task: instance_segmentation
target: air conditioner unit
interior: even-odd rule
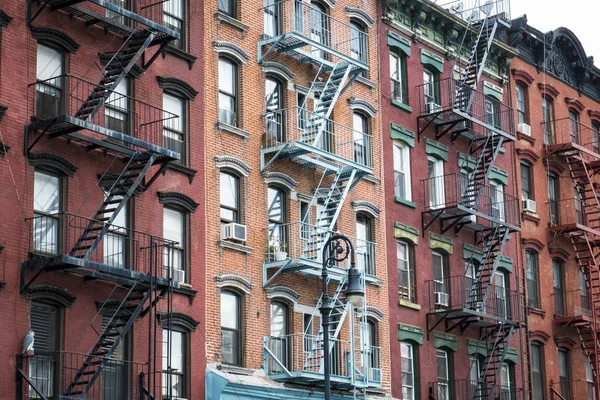
[[[434,102],[428,102],[426,105],[426,113],[435,113],[440,112],[442,111],[442,107],[438,104]]]
[[[524,123],[519,123],[518,126],[518,131],[523,134],[529,136],[531,136],[531,128],[528,124]]]
[[[165,270],[165,275],[164,277],[168,279],[170,277],[172,278],[174,282],[184,283],[185,281],[185,271],[180,269],[169,267]]]
[[[536,213],[536,203],[534,200],[528,199],[524,199],[522,202],[523,211],[531,212],[532,213]]]
[[[475,303],[475,311],[481,313],[485,313],[485,307],[482,301],[479,301]]]
[[[447,307],[449,304],[449,296],[447,293],[443,292],[435,292],[434,295],[434,301],[436,306],[442,306]]]
[[[247,241],[247,230],[245,225],[234,223],[228,223],[230,224],[225,224],[221,226],[221,240],[226,240]]]
[[[369,368],[369,372],[368,377],[369,381],[374,382],[381,382],[382,380],[382,370],[378,368]]]

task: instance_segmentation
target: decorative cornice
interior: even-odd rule
[[[367,12],[366,13],[363,9],[356,7],[345,7],[345,11],[347,15],[351,18],[355,18],[359,20],[369,27],[373,26],[374,20]]]
[[[250,57],[248,53],[243,50],[240,46],[232,42],[219,40],[212,41],[212,44],[216,52],[220,53],[224,53],[229,55],[233,57],[240,62],[246,64]]]
[[[248,176],[251,171],[251,167],[247,163],[241,159],[234,156],[228,155],[217,155],[213,157],[217,168],[221,169],[222,168],[229,168],[234,170],[238,172],[244,176]]]
[[[30,165],[37,167],[41,167],[66,176],[72,177],[78,169],[75,165],[63,158],[54,154],[38,152],[31,152],[28,157]]]
[[[348,99],[348,103],[349,103],[351,109],[357,109],[363,111],[369,115],[369,116],[374,117],[378,110],[371,103],[366,100],[362,99],[358,99],[353,97]]]
[[[298,303],[300,296],[301,295],[289,287],[283,286],[277,286],[265,289],[267,294],[267,298],[271,299],[278,298],[283,298],[289,301],[294,303]]]
[[[270,73],[275,74],[284,79],[288,81],[292,81],[295,75],[291,70],[284,65],[277,62],[266,61],[262,63],[262,71],[266,73]]]
[[[5,11],[0,10],[0,28],[5,27],[7,27],[9,23],[12,19],[9,15],[4,12]]]
[[[548,250],[551,257],[552,258],[557,258],[564,262],[568,261],[570,257],[570,253],[565,250],[565,249],[557,247],[549,247]]]
[[[575,110],[579,113],[583,112],[585,108],[585,105],[580,101],[576,98],[570,97],[565,97],[565,101],[567,105],[567,107],[571,108]]]
[[[266,184],[278,184],[283,186],[291,191],[295,189],[298,184],[296,180],[284,173],[280,172],[268,172],[264,174],[264,180]]]
[[[373,203],[372,203],[368,201],[353,201],[352,203],[353,211],[356,212],[365,212],[372,216],[376,218],[379,218],[380,212],[379,208]]]
[[[170,77],[158,76],[157,79],[159,87],[165,90],[171,91],[189,100],[194,100],[198,92],[190,85],[184,81],[178,78]]]
[[[590,110],[592,109],[588,110],[588,114],[591,120],[598,122],[600,122],[600,111]]]
[[[558,162],[558,161],[554,159],[550,159],[550,160],[544,162],[544,164],[549,171],[554,172],[560,175],[561,174],[565,171],[567,167],[566,167],[565,163]]]
[[[220,288],[232,287],[242,291],[247,294],[250,294],[253,285],[250,281],[243,277],[239,275],[235,274],[221,274],[214,277],[217,287]]]
[[[194,213],[199,203],[197,203],[187,195],[178,192],[170,191],[158,191],[159,202],[164,205],[173,206],[185,209],[187,212]]]
[[[554,86],[548,83],[538,83],[538,87],[540,91],[543,95],[547,95],[551,97],[553,99],[555,99],[560,93]]]
[[[31,32],[32,38],[37,39],[35,40],[46,42],[58,47],[70,53],[75,53],[78,49],[80,45],[74,40],[69,36],[63,32],[49,27],[39,27],[31,26]]]
[[[32,286],[27,289],[25,293],[26,298],[30,300],[49,300],[57,303],[64,307],[71,307],[76,298],[68,293],[66,290],[55,287],[55,286],[42,284],[44,285],[38,285]]]
[[[384,317],[384,313],[379,309],[377,307],[371,306],[367,306],[366,308],[366,312],[367,316],[375,319],[378,321],[382,321]]]
[[[543,331],[539,330],[535,330],[530,332],[530,339],[533,341],[538,341],[542,343],[545,343],[550,339],[551,335]]]
[[[511,71],[514,79],[529,86],[535,81],[535,78],[528,73],[527,71],[523,70],[516,69],[512,69]]]
[[[533,164],[539,159],[539,154],[529,149],[524,149],[520,148],[515,150],[517,154],[519,159],[527,161]]]
[[[570,350],[572,350],[575,346],[577,342],[573,339],[570,337],[564,336],[560,336],[562,337],[555,337],[554,341],[559,348],[566,348]]]
[[[194,332],[199,324],[200,323],[190,316],[179,312],[173,312],[169,313],[165,312],[158,312],[156,315],[159,326],[164,329],[171,327],[179,327],[184,329],[190,332]]]
[[[532,250],[536,252],[537,253],[541,252],[545,246],[542,242],[534,238],[524,238],[521,240],[523,247],[527,250]]]

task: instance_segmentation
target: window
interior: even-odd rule
[[[499,100],[491,96],[485,96],[485,110],[486,120],[487,124],[499,129],[501,124],[500,118],[499,107]]]
[[[447,351],[443,350],[437,349],[437,373],[438,395],[437,399],[442,400],[450,400],[450,374],[449,355]]]
[[[567,400],[572,400],[571,387],[572,386],[571,377],[570,351],[563,348],[559,348],[558,353],[559,372],[560,384],[560,394]]]
[[[268,189],[268,209],[269,231],[269,254],[272,255],[275,253],[280,252],[287,251],[287,213],[285,201],[286,195],[284,191],[277,187],[269,186]]]
[[[171,277],[176,281],[185,282],[185,263],[186,257],[185,253],[186,237],[185,229],[186,215],[184,212],[169,208],[164,208],[163,215],[163,238],[176,242],[174,245],[166,247],[164,263],[165,267],[165,277]]]
[[[591,293],[588,289],[587,279],[584,272],[579,268],[579,277],[580,295],[581,311],[583,315],[591,316],[592,304],[592,300]]]
[[[533,342],[531,345],[532,381],[533,396],[533,400],[545,400],[545,385],[544,368],[543,347],[541,343],[537,342]]]
[[[426,113],[430,113],[437,112],[440,103],[439,100],[439,83],[438,79],[437,74],[430,70],[424,68],[423,72],[424,90],[424,96],[426,111]]]
[[[219,74],[218,78],[219,86],[219,121],[228,125],[237,126],[237,107],[238,103],[237,99],[238,91],[238,71],[237,64],[226,58],[220,57],[218,61]]]
[[[476,195],[474,179],[471,179],[469,171],[465,169],[461,168],[459,172],[460,176],[461,204],[472,209],[476,209],[475,199]],[[467,219],[473,222],[476,222],[477,215],[473,214],[463,218],[463,219]]]
[[[129,82],[126,76],[119,83],[114,91],[109,96],[105,104],[105,127],[123,134],[130,134],[129,113]]]
[[[351,21],[350,26],[350,38],[351,42],[350,47],[350,54],[353,59],[360,61],[366,64],[368,63],[367,44],[367,38],[365,28],[360,24],[355,21]]]
[[[310,17],[311,39],[316,42],[324,46],[329,46],[329,37],[330,33],[329,29],[329,18],[326,7],[322,4],[316,1],[310,1]],[[326,52],[315,47],[311,50],[314,57],[326,58],[327,54]]]
[[[408,104],[408,95],[406,73],[406,58],[403,53],[397,53],[390,50],[390,65],[391,87],[392,98],[404,104]]]
[[[445,256],[438,252],[434,251],[432,253],[433,272],[434,290],[435,293],[447,293],[446,282],[446,275]]]
[[[408,300],[416,304],[416,298],[414,270],[414,248],[407,242],[398,240],[396,242],[399,291],[400,298]]]
[[[394,160],[394,179],[395,195],[396,197],[410,201],[412,200],[410,163],[410,148],[402,142],[394,142],[393,154]]]
[[[270,327],[271,333],[270,337],[271,345],[271,350],[276,359],[280,361],[286,368],[288,367],[290,358],[288,352],[290,344],[288,341],[290,339],[289,334],[289,308],[284,303],[278,302],[273,302],[271,305],[271,316]],[[283,368],[276,363],[273,363],[272,369],[276,372],[283,372]]]
[[[360,271],[364,271],[368,275],[375,275],[373,239],[373,224],[371,218],[368,217],[362,214],[358,214],[356,221],[356,240],[355,249],[357,260],[357,267]]]
[[[529,199],[533,199],[533,192],[531,164],[530,163],[523,161],[520,162],[521,182],[522,199],[525,200]]]
[[[428,158],[428,170],[429,192],[429,204],[432,209],[442,208],[445,206],[444,169],[443,161],[434,157],[430,156]]]
[[[373,369],[379,369],[379,356],[377,344],[378,339],[377,332],[377,326],[375,321],[368,319],[367,323],[365,339],[366,350],[368,378],[371,382],[375,378]]]
[[[300,201],[299,207],[300,209],[300,231],[301,239],[308,240],[310,236],[310,232],[311,228],[310,223],[310,203],[305,201]]]
[[[232,222],[239,223],[241,219],[240,216],[240,180],[237,176],[227,172],[220,172],[220,215],[221,223],[230,223]]]
[[[236,19],[237,5],[235,0],[218,0],[218,10],[223,13]]]
[[[33,232],[34,250],[38,252],[54,254],[58,253],[59,227],[60,220],[58,214],[62,208],[62,194],[61,181],[60,177],[36,170],[34,174],[34,221]]]
[[[501,368],[501,388],[500,386],[501,398],[503,400],[513,400],[513,385],[512,369],[510,365],[506,363],[502,363]]]
[[[64,83],[62,75],[64,74],[64,55],[56,49],[38,43],[37,48],[37,60],[36,77],[37,81],[36,90],[36,117],[43,119],[49,119],[59,116],[63,111],[63,95]]]
[[[102,398],[106,400],[124,400],[128,399],[129,370],[128,366],[129,354],[129,332],[119,344],[109,360],[106,361],[102,374],[101,384],[102,388]],[[107,326],[111,320],[112,315],[102,315],[102,321],[103,331]],[[114,321],[117,325],[124,324],[128,321],[115,317]],[[102,347],[102,351],[109,351],[112,345],[106,345]],[[120,333],[123,328],[116,327]]]
[[[280,35],[280,24],[279,20],[281,12],[281,2],[277,0],[265,0],[264,15],[264,33],[266,36],[273,37]]]
[[[401,346],[401,362],[402,384],[402,400],[414,400],[417,398],[416,394],[418,391],[417,383],[415,379],[415,371],[417,371],[416,358],[414,353],[413,344],[402,341],[400,344]]]
[[[546,145],[550,145],[554,144],[554,124],[553,117],[554,119],[553,101],[544,95],[542,98],[542,108],[544,127],[544,142]]]
[[[574,189],[575,213],[576,211],[576,221],[577,223],[582,225],[586,225],[586,221],[584,207],[585,205],[583,201],[579,186],[575,186]]]
[[[170,399],[178,399],[187,397],[187,385],[189,377],[187,370],[187,333],[174,330],[163,329],[162,350],[162,366],[163,372],[162,376],[163,384],[163,398]]]
[[[593,150],[596,154],[600,154],[600,123],[599,123],[595,121],[593,122],[592,123],[592,144]]]
[[[559,205],[558,201],[559,197],[559,187],[558,176],[552,173],[548,175],[548,192],[549,202],[550,220],[550,224],[554,226],[560,224],[559,213]]]
[[[592,366],[588,357],[584,355],[585,369],[586,373],[587,393],[587,400],[596,400],[596,397],[594,383],[594,376],[592,368]]]
[[[241,300],[240,296],[233,292],[227,291],[221,291],[221,316],[222,362],[226,364],[242,366],[242,353],[241,348],[242,344],[241,319],[242,312],[241,307]]]
[[[564,265],[560,260],[554,259],[552,260],[553,276],[554,297],[555,305],[555,314],[561,316],[565,316],[565,299],[564,276]]]
[[[569,130],[571,142],[576,144],[580,144],[580,114],[573,110],[569,110],[568,115],[569,113]]]
[[[491,216],[501,221],[505,221],[505,214],[504,191],[504,187],[503,185],[493,181],[490,182],[491,200]]]
[[[186,102],[181,98],[165,93],[163,95],[163,109],[168,113],[165,113],[165,119],[163,127],[163,135],[164,147],[180,154],[180,161],[182,164],[186,164],[185,144],[186,136]]]
[[[315,339],[314,335],[313,326],[313,319],[311,314],[303,314],[303,332],[304,338],[303,345],[303,349],[305,356],[309,356],[312,349],[312,346],[314,342],[313,339]]]
[[[509,313],[507,277],[503,272],[496,271],[493,282],[495,290],[495,305],[496,311],[495,315],[502,319],[506,319],[510,317]]]
[[[538,260],[538,254],[530,251],[525,251],[526,261],[526,271],[528,303],[528,306],[537,309],[541,308],[538,281],[539,283]]]
[[[518,83],[516,85],[516,96],[517,106],[518,122],[519,124],[523,123],[527,123],[528,117],[526,111],[526,88],[522,84]]]
[[[129,237],[128,204],[125,204],[115,217],[106,234],[103,241],[103,246],[104,264],[114,267],[121,268],[127,268],[127,261]],[[111,218],[114,212],[106,212],[103,217]],[[122,200],[122,196],[115,196],[115,200],[120,201]],[[105,192],[105,200],[107,199],[107,195]]]
[[[370,152],[370,138],[368,134],[368,120],[363,114],[354,112],[353,115],[353,127],[354,161],[362,165],[369,166],[371,165]]]
[[[283,88],[281,82],[273,78],[267,77],[265,84],[266,123],[267,141],[267,146],[272,146],[284,142],[285,138],[284,136],[285,132],[284,121],[282,112],[283,107]]]
[[[169,28],[179,33],[180,38],[171,42],[171,46],[181,50],[186,50],[186,30],[185,13],[184,0],[168,0],[163,2],[163,16],[164,24]]]
[[[308,115],[307,98],[307,94],[297,92],[297,99],[298,121],[297,126],[299,130],[303,133],[307,129],[308,125]]]
[[[482,373],[481,367],[483,363],[480,358],[477,354],[469,356],[470,361],[469,376],[471,397],[476,397],[485,390],[484,387],[479,387],[480,376]]]
[[[60,367],[60,361],[61,309],[53,304],[44,303],[39,301],[32,301],[30,319],[31,329],[35,334],[34,348],[35,352],[29,363],[29,376],[33,383],[45,396],[50,397],[58,394],[56,389],[59,387]],[[38,398],[38,395],[30,388],[30,398]]]

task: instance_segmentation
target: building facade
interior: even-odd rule
[[[2,2],[0,78],[2,181],[8,185],[2,192],[2,286],[0,293],[2,333],[0,386],[3,398],[87,398],[91,399],[182,398],[202,397],[204,392],[204,300],[204,178],[203,93],[203,67],[203,13],[182,1],[173,0],[154,4],[142,1],[44,1]]]

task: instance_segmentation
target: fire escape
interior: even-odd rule
[[[587,389],[592,397],[597,397],[600,392],[598,374],[600,363],[598,356],[600,341],[598,325],[600,301],[600,202],[597,195],[598,187],[597,175],[600,170],[600,153],[595,132],[575,119],[566,118],[543,122],[542,127],[546,140],[546,159],[554,159],[568,166],[569,176],[574,187],[574,198],[550,199],[550,224],[549,231],[553,237],[564,236],[571,244],[579,275],[580,288],[561,295],[562,302],[557,302],[555,323],[556,327],[555,336],[569,335],[579,337],[581,347],[588,360],[593,378],[593,388]]]
[[[495,163],[504,145],[515,141],[515,131],[513,109],[478,90],[485,64],[498,32],[510,26],[510,8],[507,0],[470,0],[440,5],[464,21],[464,43],[472,44],[469,57],[461,62],[457,59],[456,66],[463,64],[459,79],[448,78],[426,83],[418,87],[421,111],[418,117],[418,135],[419,139],[434,131],[436,141],[450,133],[451,143],[465,139],[469,144],[468,153],[459,161],[461,173],[436,176],[433,170],[422,183],[425,196],[425,209],[422,213],[423,234],[439,219],[442,234],[450,230],[457,235],[464,227],[474,232],[475,250],[467,261],[465,275],[446,277],[436,277],[428,283],[430,303],[427,321],[428,335],[442,323],[447,332],[457,329],[463,334],[470,325],[479,328],[481,349],[485,356],[466,379],[454,382],[454,390],[459,397],[478,400],[493,399],[506,392],[522,395],[523,388],[506,387],[500,382],[502,366],[511,340],[515,334],[519,337],[522,354],[526,358],[526,339],[520,330],[524,325],[524,288],[521,281],[515,290],[510,290],[496,281],[498,267],[502,259],[502,253],[511,233],[520,231],[519,199],[504,193],[490,179],[496,170]],[[432,398],[439,396],[435,382],[429,387]],[[526,379],[523,372],[523,386]]]
[[[101,280],[116,285],[110,295],[100,306],[103,317],[102,330],[93,327],[97,314],[89,327],[98,335],[89,351],[81,354],[63,353],[50,361],[57,363],[51,376],[39,376],[44,360],[35,357],[19,359],[17,367],[20,379],[17,398],[34,393],[40,398],[83,399],[105,398],[109,379],[105,372],[115,367],[113,356],[137,319],[148,315],[149,331],[148,340],[155,339],[152,310],[161,299],[166,299],[170,308],[172,290],[179,285],[172,278],[173,259],[176,243],[154,236],[114,225],[115,220],[132,196],[143,193],[154,183],[170,162],[178,160],[181,155],[168,147],[163,136],[163,127],[173,123],[177,116],[133,98],[119,93],[117,89],[133,68],[145,70],[154,62],[164,46],[179,38],[179,34],[164,23],[162,2],[133,1],[128,9],[123,2],[103,0],[27,0],[28,22],[30,27],[45,13],[67,13],[79,28],[85,26],[102,28],[98,32],[114,34],[109,52],[101,53],[95,63],[103,66],[98,83],[89,78],[63,74],[29,84],[28,101],[31,119],[26,128],[25,146],[28,155],[43,137],[78,144],[82,151],[97,152],[113,156],[114,160],[97,184],[103,189],[103,199],[90,217],[67,213],[47,215],[38,214],[27,220],[31,241],[28,256],[21,269],[21,291],[25,293],[44,272],[64,271],[81,276],[88,280]],[[136,365],[134,373],[140,376],[139,389],[134,389],[140,398],[153,399],[161,395],[158,379],[160,373],[149,352],[147,364]],[[117,116],[124,110],[134,110],[125,123]],[[56,384],[43,383],[46,379],[54,380]]]
[[[315,169],[321,177],[309,207],[318,209],[314,222],[307,219],[298,222],[282,224],[271,223],[268,228],[269,250],[263,267],[265,288],[280,274],[295,272],[314,277],[320,277],[322,265],[322,247],[334,231],[337,220],[348,194],[364,176],[372,174],[370,135],[356,131],[333,120],[331,116],[339,98],[360,74],[368,70],[366,54],[361,54],[359,49],[366,49],[366,34],[341,21],[336,20],[309,3],[288,0],[268,5],[262,9],[265,16],[265,33],[259,42],[259,64],[272,55],[284,55],[317,71],[306,98],[314,97],[314,106],[310,112],[307,102],[288,109],[277,109],[268,104],[264,117],[266,128],[264,143],[261,152],[261,171],[265,171],[276,162],[288,160],[303,168]],[[323,360],[329,356],[332,366],[331,381],[333,387],[349,390],[380,386],[379,349],[367,341],[366,301],[358,314],[343,296],[346,280],[346,265],[336,265],[329,273],[329,283],[337,286],[332,301],[330,336],[331,350],[329,354],[324,354],[318,309],[322,303],[321,297],[303,332],[282,337],[265,337],[264,342],[265,370],[271,378],[278,381],[314,385],[323,385]],[[374,244],[355,238],[354,244],[359,254],[359,267],[363,268],[363,280],[374,280]],[[269,210],[270,219],[279,211]]]

